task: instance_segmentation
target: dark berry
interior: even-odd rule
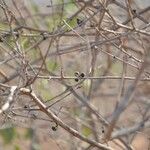
[[[57,128],[56,126],[52,126],[51,128],[54,132],[55,130],[56,132]]]
[[[43,40],[46,40],[46,38],[43,34]]]
[[[81,19],[77,18],[77,23],[80,27],[83,21]]]
[[[27,106],[26,104],[24,107],[25,109],[29,107]]]
[[[132,58],[132,55],[130,55],[129,58]]]
[[[19,37],[19,33],[17,31],[16,36],[18,39]]]
[[[75,81],[78,82],[80,80],[77,78],[75,78]]]
[[[82,73],[81,72],[80,77],[84,78],[82,77],[85,77],[85,75],[86,74]]]
[[[0,38],[0,42],[3,42],[2,38]]]
[[[132,10],[134,14],[136,13],[136,9],[134,9]]]
[[[104,133],[105,132],[103,128],[102,133]]]
[[[79,76],[79,72],[75,72],[74,74],[77,78]]]

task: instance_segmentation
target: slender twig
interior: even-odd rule
[[[60,126],[68,132],[78,138],[94,146],[95,147],[99,148],[103,150],[111,150],[113,149],[102,144],[96,142],[92,140],[88,139],[87,138],[83,136],[78,132],[72,128],[70,127],[66,124],[54,114],[51,110],[46,108],[46,106],[42,103],[40,99],[38,99],[38,98],[32,90],[32,93],[29,89],[24,88],[20,89],[20,91],[21,93],[29,96],[30,97],[31,97],[41,110],[42,111],[46,114],[52,119]]]

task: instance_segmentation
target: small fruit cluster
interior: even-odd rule
[[[76,78],[75,79],[76,83],[77,82],[85,77],[85,74],[83,73],[75,72],[74,74]]]

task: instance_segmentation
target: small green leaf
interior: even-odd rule
[[[121,75],[122,69],[122,63],[117,62],[116,64],[115,62],[112,66],[111,71],[114,75]]]
[[[19,146],[20,145],[15,145],[14,148],[14,150],[21,150]]]
[[[82,134],[87,137],[92,133],[90,128],[86,127],[87,126],[82,126]]]
[[[49,61],[51,60],[47,61],[46,64],[49,72],[50,71],[54,71],[58,69],[58,65],[56,61],[55,62],[53,61]]]
[[[73,28],[77,26],[77,17],[74,17],[68,24]]]
[[[23,40],[22,38],[22,45],[23,49],[27,49],[30,45],[29,40],[28,38],[24,38]]]
[[[64,20],[65,23],[66,21],[64,29],[65,31],[69,31],[73,29],[71,28],[75,28],[77,25],[77,17],[72,18],[71,20],[67,21],[66,17]]]
[[[73,12],[76,12],[78,9],[74,2],[73,1],[71,2],[70,0],[70,4],[68,1],[68,5],[67,3],[64,8],[66,13],[66,15]]]

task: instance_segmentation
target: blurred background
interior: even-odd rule
[[[45,105],[68,125],[73,128],[86,137],[94,140],[98,142],[102,142],[108,127],[104,123],[99,121],[97,117],[93,115],[86,105],[82,100],[85,101],[109,123],[120,101],[125,95],[129,88],[133,83],[138,73],[139,69],[150,49],[150,37],[150,0],[125,0],[121,1],[117,0],[95,0],[91,1],[79,0],[0,0],[0,83],[7,84],[10,86],[15,85],[19,87],[32,87],[33,90]],[[39,110],[33,101],[27,96],[16,94],[15,98],[8,111],[0,114],[0,150],[52,150],[87,150],[95,148],[69,134]],[[112,137],[107,144],[116,150],[128,149],[143,150],[150,150],[150,114],[149,110],[150,104],[149,100],[150,98],[150,68],[148,64],[141,76],[142,80],[138,82],[132,101],[123,112],[120,117],[113,132]],[[2,106],[9,95],[9,89],[0,86],[0,105]],[[78,96],[76,97],[73,92],[69,91],[69,87],[73,87]],[[36,77],[33,83],[28,82]],[[132,27],[138,29],[136,32]],[[106,13],[105,7],[109,11]],[[123,134],[124,128],[126,132]]]

